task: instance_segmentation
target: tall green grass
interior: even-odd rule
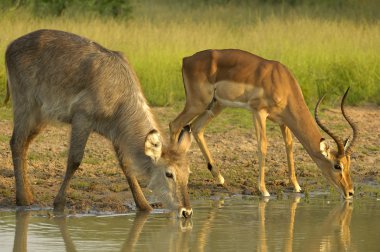
[[[195,0],[187,3],[175,3],[176,1],[146,1],[135,1],[132,19],[126,21],[96,16],[72,17],[64,16],[57,18],[37,18],[25,11],[19,10],[0,14],[0,56],[3,60],[6,46],[14,39],[28,32],[42,28],[59,29],[79,34],[98,42],[108,48],[124,52],[134,67],[140,79],[146,96],[152,105],[171,105],[184,99],[181,71],[182,58],[201,50],[212,48],[239,48],[259,55],[265,58],[278,60],[290,68],[301,85],[307,104],[313,104],[321,93],[329,92],[330,102],[336,103],[346,87],[351,86],[351,92],[348,100],[349,104],[380,103],[380,21],[376,18],[364,18],[363,13],[359,18],[351,19],[348,11],[339,16],[318,14],[313,14],[313,8],[300,6],[296,8],[282,5],[258,5],[239,3],[216,4],[212,5],[206,4],[197,5]],[[4,59],[0,66],[0,99],[5,96],[5,78]]]

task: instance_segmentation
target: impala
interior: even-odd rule
[[[182,128],[189,123],[193,134],[208,164],[208,168],[219,184],[223,184],[224,180],[210,154],[204,138],[204,132],[206,125],[226,107],[245,108],[252,112],[254,125],[258,142],[259,177],[258,182],[259,189],[263,196],[271,196],[266,189],[264,175],[265,159],[267,152],[266,123],[267,118],[279,124],[286,148],[289,178],[294,187],[295,192],[300,192],[301,188],[297,181],[294,168],[292,132],[304,147],[312,159],[321,170],[323,174],[340,192],[344,198],[351,198],[354,193],[350,175],[350,157],[357,135],[357,130],[351,119],[347,116],[344,110],[344,103],[348,90],[344,94],[341,105],[342,114],[353,130],[353,137],[350,145],[348,139],[344,142],[325,127],[318,119],[318,107],[323,97],[318,101],[315,111],[315,122],[305,103],[300,87],[291,72],[282,64],[276,61],[268,60],[244,51],[232,49],[225,50],[205,50],[183,59],[182,73],[186,97],[186,102],[183,111],[170,123],[171,141],[176,141]],[[331,149],[319,131],[317,124],[337,143],[337,152]]]
[[[86,143],[91,132],[96,132],[111,140],[121,168],[127,179],[137,206],[140,210],[151,210],[151,207],[145,198],[135,175],[144,175],[150,179],[149,187],[160,196],[161,200],[170,208],[178,210],[180,216],[188,217],[192,214],[187,188],[189,167],[185,154],[190,144],[190,135],[184,131],[178,142],[167,144],[151,111],[142,92],[139,81],[133,69],[124,56],[117,52],[109,50],[90,40],[67,32],[51,30],[39,30],[18,38],[9,45],[6,51],[6,65],[8,78],[6,102],[11,95],[13,104],[14,128],[10,143],[13,161],[16,186],[16,205],[29,205],[34,202],[27,173],[26,155],[29,144],[42,128],[52,121],[58,121],[71,124],[71,136],[66,173],[62,184],[54,202],[54,210],[63,211],[66,200],[66,192],[70,181],[82,160]]]

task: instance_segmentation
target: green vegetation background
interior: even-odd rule
[[[181,59],[201,50],[213,48],[237,48],[249,51],[268,59],[278,60],[290,68],[301,85],[307,104],[312,105],[322,93],[329,93],[328,101],[333,104],[339,104],[339,97],[347,87],[351,85],[351,92],[347,102],[353,105],[372,103],[380,104],[380,11],[380,0],[322,0],[318,1],[296,0],[198,0],[175,1],[171,0],[136,0],[132,1],[114,0],[109,1],[95,0],[88,1],[66,0],[3,0],[0,4],[0,99],[4,98],[6,80],[4,62],[4,55],[7,45],[16,38],[34,30],[45,28],[69,31],[89,38],[113,50],[121,51],[127,56],[134,67],[141,81],[145,94],[151,105],[172,105],[184,101],[184,93],[181,74]]]

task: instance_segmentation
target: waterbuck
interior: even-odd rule
[[[189,172],[189,165],[185,155],[191,143],[189,132],[183,130],[180,139],[174,144],[165,140],[142,92],[138,78],[125,57],[118,52],[109,50],[90,40],[71,33],[54,30],[38,30],[18,38],[9,45],[6,51],[7,89],[6,101],[11,97],[13,102],[14,128],[10,143],[12,154],[16,184],[16,204],[24,206],[34,203],[27,174],[26,152],[29,144],[45,125],[52,121],[58,121],[71,124],[71,134],[66,173],[60,189],[54,201],[54,211],[63,211],[65,206],[65,194],[70,181],[82,160],[86,143],[90,133],[94,131],[109,139],[112,143],[121,168],[127,179],[137,206],[141,210],[151,210],[151,207],[145,198],[136,178],[137,175],[144,175],[150,178],[149,186],[169,208],[178,210],[179,216],[190,217],[192,213],[190,205],[187,187]]]

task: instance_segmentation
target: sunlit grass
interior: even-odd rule
[[[4,13],[0,17],[0,25],[2,29],[0,36],[0,57],[4,58],[5,46],[16,38],[28,32],[42,28],[59,29],[79,34],[98,42],[108,48],[122,52],[127,56],[137,72],[140,79],[146,96],[152,105],[172,105],[184,99],[181,71],[182,58],[201,50],[212,48],[240,48],[270,59],[274,59],[283,63],[291,69],[301,85],[305,98],[309,104],[314,104],[319,95],[326,92],[331,93],[328,99],[335,104],[346,87],[351,86],[352,90],[348,100],[350,104],[375,103],[380,104],[380,59],[378,51],[380,47],[380,22],[355,22],[348,20],[335,20],[328,18],[310,17],[296,13],[280,13],[267,11],[265,16],[257,10],[233,5],[219,6],[212,8],[195,8],[190,11],[179,5],[152,5],[147,1],[135,5],[134,17],[127,22],[101,18],[76,17],[72,18],[67,17],[38,19],[25,12],[15,13]],[[0,98],[4,98],[5,88],[5,76],[4,61],[0,63]]]

